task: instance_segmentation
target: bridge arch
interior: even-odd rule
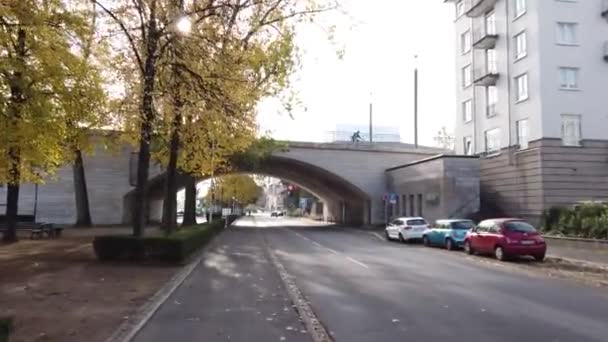
[[[228,174],[238,173],[257,174],[265,175],[291,182],[308,191],[320,199],[323,204],[323,212],[325,219],[334,222],[355,225],[362,225],[371,221],[370,212],[370,196],[356,185],[345,178],[317,165],[283,155],[271,155],[253,168],[242,168],[223,174],[217,174],[216,178]],[[147,192],[148,200],[147,206],[149,219],[153,221],[159,221],[161,216],[166,174],[162,172],[149,180]],[[125,213],[133,212],[127,208],[132,205],[133,198],[133,191],[129,191],[125,196],[124,202],[126,207]],[[185,188],[185,178],[177,176],[178,189]],[[204,177],[197,179],[198,183],[211,177]]]

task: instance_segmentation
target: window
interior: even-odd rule
[[[415,215],[414,211],[414,207],[415,203],[414,200],[414,196],[415,195],[411,194],[409,196],[409,215],[413,216],[414,215]]]
[[[472,119],[472,100],[468,100],[464,102],[463,102],[462,106],[463,114],[463,119],[465,123],[468,122],[470,122]]]
[[[560,88],[563,89],[573,90],[579,88],[578,81],[578,73],[579,69],[570,67],[559,67]]]
[[[485,15],[485,29],[486,35],[496,35],[496,19],[495,12],[493,11]]]
[[[469,65],[467,66],[465,66],[462,70],[462,79],[463,87],[465,87],[465,88],[471,85],[472,83],[472,75],[471,66]]]
[[[453,222],[451,223],[449,228],[459,230],[468,230],[474,228],[475,225],[473,221],[466,220],[468,221],[459,221]]]
[[[419,226],[428,225],[428,223],[423,219],[410,219],[412,220],[407,220],[405,224],[406,224],[409,226]],[[423,196],[419,194],[418,196]]]
[[[461,0],[456,3],[456,16],[457,18],[461,16],[465,13],[465,4],[464,0]]]
[[[581,146],[582,135],[581,122],[581,116],[572,114],[562,114],[562,144],[565,146]]]
[[[486,113],[487,117],[491,117],[497,115],[496,108],[498,100],[498,91],[496,86],[490,86],[486,88],[486,95],[487,111]]]
[[[515,18],[519,17],[524,14],[525,14],[526,10],[526,0],[514,0],[514,10]]]
[[[515,12],[515,18],[521,17],[525,12],[526,14],[526,0],[513,0],[513,9]]]
[[[492,49],[488,49],[487,51],[486,49],[486,61],[487,69],[488,73],[492,74],[496,74],[498,72],[497,67],[497,63],[496,50]]]
[[[578,23],[557,22],[557,43],[564,45],[576,45],[578,42]]]
[[[520,59],[526,56],[527,54],[527,38],[526,33],[525,31],[520,33],[515,36],[515,57],[516,59]]]
[[[473,155],[472,139],[473,138],[469,136],[463,138],[463,147],[464,155]]]
[[[536,230],[533,226],[526,222],[522,221],[511,221],[504,224],[505,228],[510,231],[513,232],[531,233],[535,233],[537,231]]]
[[[516,94],[516,99],[519,103],[519,101],[523,101],[529,98],[528,89],[528,76],[526,73],[515,78]]]
[[[422,194],[418,194],[417,197],[418,212],[418,216],[421,217],[423,216],[423,196]],[[427,222],[423,223],[421,224],[427,224],[425,223]],[[425,220],[420,220],[423,221]]]
[[[407,209],[406,202],[407,198],[406,195],[402,195],[402,202],[401,215],[406,216],[407,214]]]
[[[519,149],[523,150],[528,148],[529,136],[528,120],[527,119],[523,119],[516,122],[517,134],[517,142],[519,146]]]
[[[461,34],[461,53],[464,54],[468,53],[471,49],[471,35],[470,31],[467,31]]]
[[[499,152],[500,148],[500,145],[501,133],[499,128],[494,128],[496,129],[489,130],[485,132],[485,151],[488,153],[492,153]]]

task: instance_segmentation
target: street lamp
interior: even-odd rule
[[[192,26],[192,24],[189,18],[185,16],[184,16],[180,18],[179,18],[176,24],[177,31],[182,34],[189,34],[191,30]]]

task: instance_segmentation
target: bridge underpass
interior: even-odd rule
[[[309,192],[319,199],[323,205],[323,217],[325,221],[358,225],[371,223],[370,206],[370,197],[363,191],[356,186],[339,176],[313,165],[297,160],[283,157],[271,156],[254,169],[246,169],[236,170],[232,173],[256,174],[268,176],[284,180],[297,185]],[[166,173],[161,173],[149,181],[147,192],[148,202],[146,206],[149,222],[161,222],[162,216],[163,198],[164,194]],[[184,189],[187,180],[185,176],[177,176],[178,190]],[[131,207],[133,199],[133,190],[125,196],[125,204]],[[209,176],[196,179],[197,183],[210,179]],[[231,173],[214,175],[218,178]],[[126,212],[131,212],[129,207]]]

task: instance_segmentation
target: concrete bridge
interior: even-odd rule
[[[327,143],[289,142],[287,150],[275,152],[255,170],[240,170],[276,177],[295,183],[317,196],[324,204],[324,214],[337,222],[359,224],[384,222],[383,196],[388,189],[385,171],[392,167],[409,163],[442,153],[440,149],[422,147],[416,148],[409,144],[391,143]],[[107,151],[100,144],[95,153],[84,158],[92,221],[97,225],[120,224],[127,223],[130,218],[136,155],[132,146],[122,146],[116,151]],[[76,220],[76,210],[72,169],[70,165],[59,169],[56,177],[39,186],[25,185],[21,188],[20,214],[36,214],[38,220],[72,225]],[[150,173],[149,196],[149,211],[151,220],[159,220],[162,209],[163,171],[157,166],[153,166]],[[4,188],[0,188],[0,212],[5,197]]]

